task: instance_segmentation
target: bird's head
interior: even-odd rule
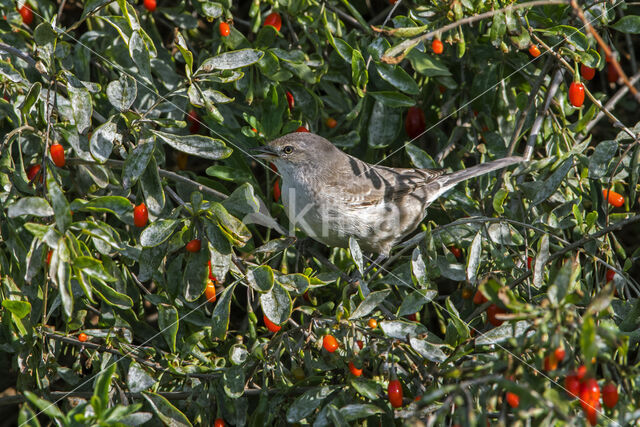
[[[266,145],[252,150],[258,153],[256,156],[267,160],[274,163],[279,171],[285,172],[300,168],[318,168],[328,161],[328,156],[336,152],[343,155],[343,153],[327,140],[321,136],[305,132],[295,132],[283,136],[272,141]]]

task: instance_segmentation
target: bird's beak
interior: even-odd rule
[[[254,148],[250,150],[255,157],[261,158],[269,160],[274,158],[278,156],[276,153],[271,147],[267,146],[262,146],[260,147]]]

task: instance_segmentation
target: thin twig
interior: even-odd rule
[[[547,91],[545,101],[539,110],[531,129],[529,137],[526,144],[523,156],[527,162],[530,160],[533,154],[534,146],[548,109],[562,81],[562,70],[558,69],[555,74],[551,83]]]
[[[419,43],[432,37],[436,34],[445,32],[458,27],[491,17],[495,15],[509,11],[525,8],[529,8],[542,5],[569,4],[569,0],[535,0],[530,2],[511,5],[503,8],[490,11],[477,15],[464,18],[422,35],[405,41],[396,46],[387,52],[382,58],[383,62],[395,64],[400,62],[405,56],[404,52],[411,47]]]

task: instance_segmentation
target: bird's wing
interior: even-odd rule
[[[385,202],[392,202],[398,200],[431,182],[445,173],[440,170],[391,168],[382,166],[373,166],[352,157],[349,164],[337,167],[326,183],[328,189],[339,187],[340,191],[331,191],[332,196],[351,207],[365,207]]]

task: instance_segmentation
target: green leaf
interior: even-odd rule
[[[359,245],[357,241],[353,237],[349,237],[349,251],[352,258],[361,276],[364,272],[363,259],[363,255]]]
[[[640,16],[634,15],[629,15],[625,16],[613,24],[609,26],[619,32],[630,34],[640,34]]]
[[[127,198],[119,196],[102,196],[91,200],[87,203],[82,205],[81,209],[85,211],[94,212],[104,212],[113,214],[117,217],[132,216],[133,211],[133,207],[131,203]]]
[[[87,256],[78,256],[73,261],[73,266],[81,271],[85,274],[98,279],[109,282],[116,281],[116,279],[107,272],[104,267],[101,261],[91,257]]]
[[[160,395],[152,392],[143,391],[142,395],[150,405],[155,414],[165,425],[173,427],[191,427],[192,425],[187,417],[183,413],[170,403],[167,399]]]
[[[292,301],[288,291],[276,281],[270,291],[265,293],[260,294],[260,301],[263,313],[274,323],[280,325],[286,322],[291,317]]]
[[[165,340],[169,346],[171,352],[176,353],[176,340],[179,324],[178,312],[176,308],[167,304],[160,304],[158,307],[158,326]]]
[[[427,341],[426,339],[419,339],[415,337],[410,337],[409,341],[413,349],[426,359],[430,361],[439,363],[443,362],[447,359],[447,355],[436,345]]]
[[[75,79],[69,79],[67,86],[67,90],[69,95],[69,99],[73,112],[73,116],[78,133],[83,134],[91,125],[91,118],[93,111],[92,98],[89,92],[80,82]]]
[[[116,124],[110,120],[95,129],[90,139],[90,152],[94,159],[99,163],[104,163],[110,156],[114,145],[114,141],[118,140],[122,141],[122,135],[118,132]]]
[[[182,282],[184,289],[184,294],[187,301],[193,301],[198,298],[204,293],[207,281],[208,273],[208,262],[209,256],[208,251],[202,250],[197,253],[188,255],[183,277]],[[214,274],[217,274],[215,268],[213,268]],[[215,267],[213,262],[211,267]],[[221,278],[225,276],[217,276]]]
[[[403,299],[401,304],[398,309],[397,316],[403,316],[416,313],[421,310],[424,305],[430,302],[437,296],[437,292],[433,290],[420,289],[410,293]]]
[[[305,418],[314,412],[322,403],[337,387],[324,386],[326,387],[317,387],[307,391],[297,398],[288,409],[286,414],[286,418],[289,423],[295,423]]]
[[[114,0],[85,0],[80,20],[82,20],[90,14],[97,10],[97,9],[102,7],[112,2]]]
[[[230,70],[244,67],[257,63],[263,56],[265,52],[253,49],[243,49],[241,50],[226,52],[211,58],[206,59],[196,72],[210,72],[213,70]]]
[[[132,151],[126,159],[122,171],[122,184],[124,189],[128,189],[132,187],[148,166],[150,160],[154,152],[155,144],[150,142],[137,145]]]
[[[122,112],[126,111],[131,107],[137,96],[137,89],[136,80],[132,77],[126,74],[121,74],[120,78],[111,82],[107,85],[106,92],[109,102],[117,109]]]
[[[365,61],[360,51],[354,49],[352,52],[352,57],[351,61],[352,69],[352,81],[358,92],[359,96],[364,96],[364,93],[362,91],[366,86],[368,82],[368,70],[367,72]]]
[[[413,78],[400,66],[383,63],[376,63],[376,69],[381,78],[386,81],[400,91],[413,95],[417,95],[419,92],[419,87]]]
[[[155,158],[151,156],[148,166],[145,170],[140,178],[140,182],[145,201],[149,212],[157,216],[160,216],[165,205],[165,195],[159,175],[159,170]]]
[[[533,204],[536,205],[542,202],[551,196],[557,189],[564,180],[566,176],[573,166],[573,156],[569,156],[545,181],[539,191],[537,191],[532,201]]]
[[[41,82],[37,82],[32,85],[27,94],[22,102],[19,107],[26,116],[29,113],[33,105],[38,101],[42,86]]]
[[[51,169],[47,167],[48,171],[46,180],[49,197],[51,201],[56,221],[56,225],[59,231],[63,233],[67,230],[72,221],[69,204]]]
[[[588,315],[583,318],[582,330],[580,336],[580,348],[582,352],[582,358],[589,367],[591,364],[591,360],[597,355],[598,349],[598,343],[596,339],[596,327],[595,322],[592,316]]]
[[[46,400],[42,399],[33,393],[25,390],[23,393],[27,400],[42,412],[46,415],[50,417],[55,419],[64,420],[64,415],[56,405]]]
[[[387,289],[388,290],[384,290],[370,293],[358,306],[351,315],[348,319],[356,319],[361,318],[372,312],[389,294],[391,290]]]
[[[259,292],[263,293],[268,292],[273,288],[274,282],[274,274],[272,268],[266,265],[265,265],[250,269],[247,274],[247,283],[254,289]]]
[[[229,322],[230,306],[231,301],[237,282],[227,287],[220,296],[213,311],[212,320],[212,336],[219,339],[224,339],[227,331]]]
[[[510,323],[505,323],[495,328],[488,331],[476,338],[475,342],[476,346],[497,344],[505,341],[511,338],[516,338],[522,335],[531,325],[528,321],[519,321],[514,324]]]
[[[191,75],[193,71],[193,53],[189,49],[184,38],[180,32],[176,31],[175,36],[175,44],[178,48],[182,55],[185,62],[185,67],[186,73],[188,78],[191,79]]]
[[[101,405],[101,410],[105,411],[108,407],[109,401],[109,389],[112,382],[112,378],[115,372],[117,364],[117,361],[112,361],[107,358],[107,366],[102,369],[96,379],[94,389],[93,398],[99,400]]]
[[[222,204],[218,203],[211,203],[211,211],[217,219],[221,230],[234,245],[242,247],[248,242],[251,237],[251,234],[246,225],[236,218],[229,214]]]
[[[419,148],[412,144],[406,144],[404,147],[413,165],[418,168],[431,169],[438,168],[435,162],[430,155],[423,150]]]
[[[174,149],[193,155],[212,160],[224,159],[231,155],[232,149],[228,148],[222,140],[200,135],[177,135],[154,130],[151,131]]]
[[[350,378],[350,385],[361,395],[366,398],[373,400],[378,400],[381,393],[381,389],[380,385],[376,381],[369,379],[360,377],[356,378]]]
[[[22,319],[31,312],[31,305],[28,301],[8,300],[3,300],[1,305],[5,308],[20,319]]]
[[[349,404],[339,409],[339,411],[343,418],[347,421],[353,421],[358,419],[365,418],[386,412],[377,406],[370,404]]]
[[[211,20],[216,19],[221,16],[224,11],[223,6],[219,3],[212,2],[208,1],[204,1],[201,5],[202,5],[202,11],[204,15]]]
[[[482,247],[482,232],[478,232],[474,238],[468,253],[468,258],[467,262],[466,275],[467,281],[472,285],[476,283],[477,276],[477,272],[480,264],[480,259]]]
[[[451,73],[443,62],[436,58],[434,58],[429,54],[412,49],[407,56],[413,67],[417,72],[427,77],[446,76],[451,76]]]
[[[410,107],[415,105],[415,100],[407,96],[397,92],[391,91],[381,91],[377,92],[366,92],[373,97],[378,101],[389,107]]]
[[[139,363],[131,360],[127,374],[127,386],[130,392],[135,393],[141,392],[149,388],[154,385],[157,381],[142,368]]]
[[[182,221],[171,219],[165,219],[156,221],[148,225],[142,232],[140,236],[140,244],[144,247],[154,247],[159,245],[165,241],[171,236],[177,226],[178,227],[182,222]]]
[[[46,200],[46,199],[38,197],[24,197],[17,200],[17,202],[9,206],[7,210],[7,214],[9,218],[13,218],[24,215],[32,215],[40,217],[46,217],[54,215],[54,211]]]
[[[401,121],[400,110],[389,107],[380,101],[375,101],[369,121],[367,131],[368,137],[368,146],[375,148],[382,148],[388,146],[395,138],[399,132]]]
[[[428,331],[422,324],[415,322],[407,322],[397,320],[399,321],[386,321],[380,322],[380,327],[387,337],[405,340],[408,336],[415,336],[428,333]]]
[[[595,179],[599,179],[603,177],[607,174],[608,167],[610,163],[614,158],[618,149],[618,142],[611,140],[599,142],[589,160],[589,178]]]
[[[151,54],[149,51],[144,35],[142,34],[143,30],[140,29],[133,32],[128,42],[129,52],[131,58],[138,68],[138,78],[141,78],[149,84],[153,83],[150,64]]]
[[[223,387],[226,395],[233,399],[236,399],[240,397],[244,394],[245,381],[245,377],[244,370],[241,366],[232,366],[223,370]]]
[[[99,295],[101,299],[111,306],[117,307],[123,310],[127,310],[133,308],[133,302],[131,298],[127,295],[118,292],[100,280],[92,280],[92,290]]]

